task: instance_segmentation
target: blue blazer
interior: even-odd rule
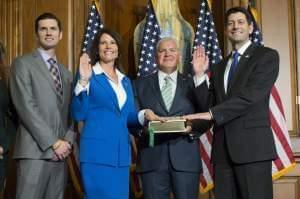
[[[74,94],[71,105],[72,115],[75,121],[83,121],[84,123],[80,141],[80,162],[96,163],[114,166],[129,166],[131,162],[131,154],[130,141],[128,127],[135,127],[139,125],[131,84],[130,80],[126,77],[122,78],[122,83],[127,95],[126,101],[121,110],[119,107],[117,97],[107,78],[104,73],[96,74],[93,72],[90,82],[89,94],[85,91],[76,96]]]

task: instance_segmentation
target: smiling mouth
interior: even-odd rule
[[[105,52],[103,53],[105,54],[109,54],[107,55],[114,54],[114,52],[112,51],[107,51]]]
[[[165,59],[164,62],[173,62],[173,59]]]

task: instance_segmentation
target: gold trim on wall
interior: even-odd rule
[[[295,115],[294,121],[295,123],[295,131],[291,133],[291,135],[298,136],[300,136],[299,115],[300,110],[300,106],[297,102],[297,98],[300,94],[299,95],[300,88],[299,75],[300,67],[299,62],[300,64],[300,49],[299,51],[300,43],[300,21],[299,16],[300,16],[299,12],[296,11],[300,9],[300,0],[288,0],[290,1],[289,6],[289,24],[291,24],[292,28],[291,32],[292,36],[290,40],[290,49],[293,53],[291,56],[291,61],[292,59],[293,63],[292,71],[291,72],[294,78],[292,80],[292,87],[294,96],[293,103],[293,115]]]
[[[291,74],[291,86],[292,100],[291,98],[292,104],[292,127],[293,129],[289,131],[291,136],[299,136],[299,130],[298,132],[299,126],[299,111],[297,108],[297,103],[296,99],[298,94],[297,79],[297,67],[296,62],[297,64],[296,55],[296,34],[295,30],[296,30],[295,24],[295,20],[297,20],[295,16],[294,4],[294,0],[288,0],[288,14],[289,34],[289,38],[290,56],[290,60],[291,64],[290,68]]]

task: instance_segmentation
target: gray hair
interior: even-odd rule
[[[174,41],[176,44],[177,50],[179,48],[179,44],[177,39],[175,37],[167,36],[169,37],[164,37],[159,40],[156,45],[156,52],[158,52],[160,44],[165,41]]]

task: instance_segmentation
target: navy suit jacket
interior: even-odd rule
[[[200,172],[202,171],[201,159],[199,149],[199,143],[198,139],[192,140],[186,135],[178,134],[167,134],[155,135],[155,139],[154,147],[149,147],[149,141],[148,134],[144,132],[143,136],[139,140],[139,148],[137,170],[139,172],[145,172],[154,170],[159,168],[162,156],[163,145],[167,144],[169,148],[170,160],[174,169],[179,171]],[[191,78],[186,78],[178,73],[177,82],[177,86],[173,102],[169,112],[167,110],[165,106],[161,95],[158,78],[158,72],[149,76],[136,80],[134,84],[136,99],[140,109],[152,109],[158,116],[179,116],[187,114],[194,113],[195,110],[193,102],[194,99],[193,94],[194,85]]]
[[[256,46],[252,44],[247,49],[240,59],[235,73],[229,85],[226,94],[224,88],[224,74],[227,62],[229,57],[225,58],[223,61],[216,65],[212,66],[210,86],[209,92],[211,97],[212,106],[211,111],[213,115],[215,124],[214,133],[214,138],[212,156],[213,162],[218,162],[224,154],[222,145],[226,145],[230,159],[236,163],[244,163],[275,159],[276,157],[276,152],[273,135],[270,127],[269,108],[269,103],[270,93],[278,75],[279,69],[279,57],[277,51],[269,48]],[[204,92],[200,89],[198,93]]]
[[[78,96],[73,96],[71,107],[72,115],[75,120],[84,122],[83,130],[82,130],[80,142],[80,162],[96,163],[115,166],[129,166],[131,162],[131,152],[129,135],[128,130],[128,126],[135,126],[139,125],[137,115],[136,108],[134,102],[133,94],[130,80],[126,77],[123,78],[122,83],[127,95],[127,99],[121,110],[119,107],[117,97],[107,78],[104,73],[95,75],[93,72],[90,82],[89,94],[85,91],[80,93]]]

